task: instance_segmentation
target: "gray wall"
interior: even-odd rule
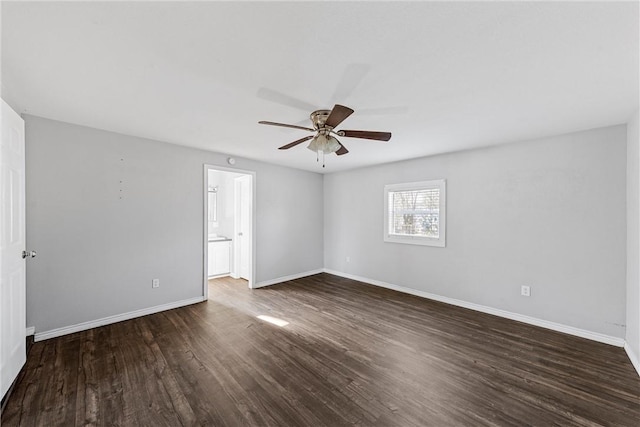
[[[640,229],[639,225],[640,217],[640,170],[639,166],[640,160],[640,136],[639,132],[640,116],[640,110],[637,110],[627,126],[627,252],[626,327],[626,340],[628,348],[633,352],[636,364],[640,362],[637,358],[640,357]]]
[[[325,268],[579,328],[620,338],[624,337],[625,309],[626,211],[626,127],[622,125],[532,141],[405,161],[325,176]],[[441,178],[447,179],[447,247],[441,248],[383,242],[383,185]],[[531,285],[531,298],[520,296],[520,285]]]
[[[27,247],[38,252],[38,257],[28,262],[27,273],[27,324],[40,332],[163,304],[201,296],[203,279],[203,207],[204,163],[227,166],[224,155],[78,126],[26,115],[27,209]],[[323,236],[321,227],[309,227],[308,224],[322,224],[323,178],[318,174],[237,158],[236,168],[256,171],[257,247],[256,282],[322,268]],[[161,288],[151,289],[151,278],[161,279]]]

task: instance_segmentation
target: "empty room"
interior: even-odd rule
[[[0,236],[0,425],[4,426],[630,426],[640,426],[640,109],[639,95],[640,1],[549,2],[209,1],[1,1]]]

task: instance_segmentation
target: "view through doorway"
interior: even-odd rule
[[[240,283],[252,288],[254,277],[254,189],[255,176],[253,172],[210,166],[205,166],[205,173],[205,257],[204,264],[205,276],[204,297],[208,297],[209,287],[217,279],[226,278],[237,279],[236,283]]]

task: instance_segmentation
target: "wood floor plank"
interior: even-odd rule
[[[43,369],[43,376],[39,378],[33,378],[32,386],[41,389],[43,394],[42,400],[47,403],[39,408],[39,413],[35,419],[35,425],[41,425],[48,422],[58,425],[72,424],[75,416],[77,371],[77,363],[78,345],[65,345],[61,342],[51,342],[41,354],[40,364],[52,365],[52,369],[48,372]]]
[[[2,426],[240,426],[552,426],[640,426],[640,379],[622,349],[449,305],[364,284],[328,274],[320,274],[257,290],[247,289],[245,281],[226,278],[210,281],[209,301],[34,344],[25,367],[2,415]],[[281,327],[258,319],[262,314],[289,322]]]

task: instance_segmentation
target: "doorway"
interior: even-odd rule
[[[255,235],[254,230],[255,196],[254,192],[255,178],[255,172],[240,170],[209,165],[205,165],[204,220],[204,278],[203,295],[207,300],[209,280],[227,277],[246,280],[249,288],[253,288],[255,265]]]

